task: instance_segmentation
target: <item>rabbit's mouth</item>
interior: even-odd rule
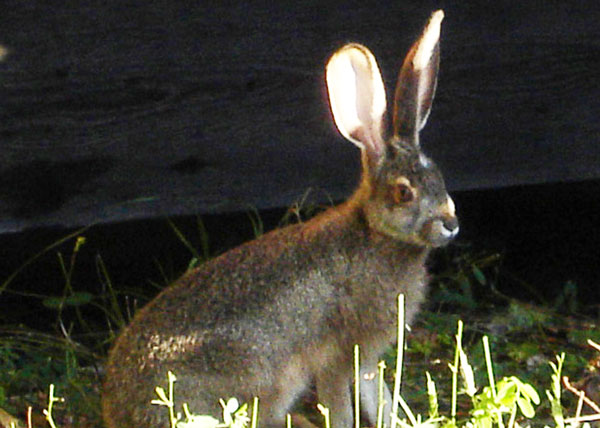
[[[422,236],[426,242],[433,247],[437,248],[446,245],[458,235],[459,231],[459,225],[456,217],[449,217],[447,218],[435,218],[427,222],[422,229]]]

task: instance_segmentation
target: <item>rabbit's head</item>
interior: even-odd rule
[[[363,210],[370,227],[378,232],[403,241],[430,247],[438,247],[446,244],[457,235],[459,229],[453,201],[447,193],[442,175],[434,163],[420,150],[419,133],[425,124],[430,111],[436,87],[439,58],[439,38],[443,11],[438,11],[433,14],[420,39],[413,45],[401,68],[395,93],[392,129],[389,133],[385,127],[386,97],[384,86],[375,58],[366,47],[355,43],[344,46],[333,55],[327,65],[326,77],[332,112],[337,126],[343,136],[361,148],[363,168],[362,183],[355,197]]]

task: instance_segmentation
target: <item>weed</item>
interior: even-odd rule
[[[469,310],[479,309],[480,302],[490,300],[480,298],[483,290],[492,291],[497,294],[495,285],[502,256],[496,253],[476,253],[467,251],[455,244],[445,251],[438,254],[438,263],[434,266],[435,276],[432,282],[432,303]]]
[[[386,365],[397,368],[386,374],[405,378],[402,394],[397,395],[397,408],[404,411],[405,418],[394,419],[402,427],[482,427],[488,424],[512,426],[522,423],[545,425],[551,419],[557,427],[573,427],[584,420],[580,410],[571,418],[562,415],[563,407],[573,408],[579,404],[578,397],[561,397],[561,372],[577,378],[589,364],[588,350],[583,347],[587,338],[599,340],[596,322],[575,317],[581,305],[576,283],[567,281],[560,296],[552,305],[541,307],[515,301],[497,292],[501,259],[497,253],[480,253],[464,247],[455,246],[439,253],[442,261],[436,268],[431,311],[422,313],[410,336],[407,348],[400,346],[386,355]],[[52,332],[42,332],[22,326],[4,325],[0,330],[0,407],[11,412],[24,408],[23,403],[35,403],[50,384],[70,399],[64,403],[55,402],[59,415],[64,411],[77,420],[80,414],[95,422],[99,420],[99,370],[108,344],[133,316],[138,306],[149,298],[136,290],[116,287],[101,256],[93,255],[99,286],[97,291],[81,291],[76,283],[80,260],[86,256],[87,244],[80,230],[53,243],[29,259],[0,285],[0,294],[23,293],[12,285],[15,278],[43,254],[56,251],[61,244],[70,243],[72,249],[57,251],[58,264],[62,277],[62,289],[53,296],[28,294],[53,313]],[[198,216],[199,249],[171,222],[174,233],[191,254],[190,268],[206,261],[210,256],[208,235],[202,219]],[[478,345],[480,335],[486,335],[494,348],[496,373],[516,373],[501,379],[493,388],[484,348]],[[283,216],[282,222],[301,221],[321,208],[307,203],[307,194]],[[551,375],[553,384],[539,406],[528,385],[540,384]],[[454,329],[458,322],[458,312],[471,328],[461,334],[461,351],[452,355],[452,344],[458,341]],[[202,427],[204,422],[184,408],[179,427]],[[545,362],[554,355],[556,346],[568,348],[568,353],[548,366]],[[255,235],[262,234],[264,226],[257,212],[251,215]],[[233,422],[236,414],[228,400],[224,405]],[[318,408],[326,427],[329,422],[327,409]],[[492,307],[489,300],[502,301],[503,307]],[[536,411],[535,420],[527,420],[533,407]],[[164,285],[173,279],[163,272]],[[485,382],[486,374],[489,384],[481,389],[476,386]],[[385,364],[381,364],[379,374],[383,380]],[[452,361],[450,374],[444,361]],[[376,428],[383,428],[383,421],[379,419]]]
[[[240,404],[236,398],[231,398],[226,402],[220,399],[220,403],[223,409],[223,423],[211,416],[207,415],[197,415],[191,413],[186,402],[182,406],[184,411],[185,419],[183,419],[180,413],[176,413],[174,395],[174,385],[177,379],[173,373],[169,371],[167,375],[168,379],[168,396],[163,387],[158,386],[154,389],[159,399],[152,400],[150,404],[167,407],[169,414],[170,428],[245,428],[251,420],[248,416],[248,403]],[[253,406],[252,428],[256,428],[256,420],[258,412],[258,400],[255,398]]]
[[[452,396],[450,416],[442,416],[439,411],[438,396],[436,386],[429,373],[426,373],[429,410],[427,419],[413,412],[398,390],[402,376],[404,340],[404,306],[403,296],[399,296],[399,303],[398,329],[398,348],[392,410],[392,428],[493,428],[516,428],[521,426],[518,420],[531,420],[536,416],[535,407],[539,405],[541,400],[534,387],[515,376],[504,377],[496,383],[488,337],[484,336],[482,341],[486,364],[488,384],[480,390],[476,384],[473,368],[468,361],[468,357],[462,346],[463,324],[460,320],[455,337],[456,344],[453,364],[449,364],[452,380]],[[232,398],[225,402],[221,400],[224,422],[220,422],[211,416],[191,414],[184,403],[185,421],[175,413],[173,386],[177,378],[169,371],[169,389],[168,396],[163,388],[157,386],[156,391],[159,398],[151,403],[168,407],[171,428],[215,428],[219,427],[236,428],[245,428],[250,420],[247,415],[248,404],[239,405],[236,399]],[[551,412],[557,428],[575,428],[578,423],[600,417],[600,415],[581,416],[581,399],[574,417],[565,419],[561,399],[561,378],[565,355],[557,356],[557,363],[549,362],[552,370],[550,390],[546,390],[546,395],[551,405]],[[359,380],[360,350],[355,345],[354,356],[355,428],[359,428],[360,405]],[[379,365],[379,409],[376,428],[384,427],[382,411],[384,407],[383,398],[383,381],[385,365],[382,361]],[[466,395],[472,401],[468,419],[457,420],[458,395]],[[329,409],[318,403],[317,408],[324,418],[324,428],[329,428]],[[257,403],[255,399],[253,410],[252,425],[256,425]],[[399,406],[404,411],[405,419],[397,415]],[[288,414],[287,425],[291,425],[291,418]],[[463,386],[459,388],[459,375]]]

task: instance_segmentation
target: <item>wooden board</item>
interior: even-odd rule
[[[501,1],[436,2],[428,1],[214,1],[131,0],[119,2],[65,0],[61,2],[4,0],[0,21],[0,120],[0,233],[47,225],[69,226],[140,218],[290,205],[310,188],[318,200],[342,198],[350,192],[358,177],[358,151],[338,135],[330,119],[322,70],[329,55],[346,41],[358,41],[370,47],[378,59],[390,90],[403,57],[433,9],[444,7],[446,14],[442,35],[441,74],[434,109],[422,139],[426,151],[441,165],[451,189],[458,190],[600,178],[600,78],[600,3],[566,2]]]

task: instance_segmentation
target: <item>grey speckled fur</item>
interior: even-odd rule
[[[459,230],[452,201],[447,195],[441,173],[419,148],[418,133],[426,121],[435,89],[438,59],[438,40],[426,36],[438,32],[441,19],[437,11],[404,62],[396,93],[393,136],[386,141],[381,134],[385,104],[381,105],[381,79],[374,58],[364,46],[353,44],[344,46],[329,60],[327,78],[334,118],[342,134],[362,148],[363,177],[359,188],[348,201],[304,223],[276,230],[228,252],[183,276],[136,314],[131,324],[118,337],[109,355],[103,395],[103,415],[108,428],[168,427],[166,409],[150,404],[156,385],[165,385],[168,369],[177,375],[176,398],[179,403],[188,403],[192,412],[220,416],[219,399],[234,396],[245,402],[260,397],[260,426],[283,426],[285,416],[297,397],[314,381],[320,401],[331,409],[333,427],[350,427],[353,420],[351,401],[352,349],[355,344],[361,345],[363,374],[374,372],[380,353],[395,340],[396,296],[404,292],[407,303],[407,320],[411,320],[425,297],[426,285],[425,261],[430,250],[451,240]],[[369,422],[374,423],[377,405],[376,382],[365,377],[361,384],[363,410]],[[348,74],[358,87],[353,102],[360,123],[339,108],[347,103],[347,88],[341,86]],[[420,69],[414,65],[416,54],[427,58],[427,66]]]

